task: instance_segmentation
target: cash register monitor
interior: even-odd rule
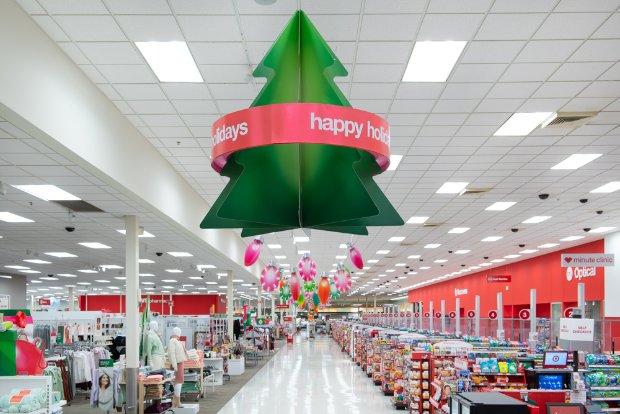
[[[544,354],[543,364],[543,368],[548,369],[548,368],[555,369],[562,369],[567,368],[568,362],[568,351],[545,351]]]
[[[565,403],[567,404],[559,403],[547,403],[547,414],[585,414],[584,406],[580,404],[572,403]]]

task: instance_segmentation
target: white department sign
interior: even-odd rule
[[[615,266],[615,254],[561,254],[561,266],[564,267],[602,267]]]
[[[560,320],[560,333],[559,340],[580,341],[593,341],[594,337],[594,319],[584,319],[562,318]]]
[[[10,295],[0,295],[0,309],[10,309]]]

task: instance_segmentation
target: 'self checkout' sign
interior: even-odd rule
[[[559,338],[562,340],[579,341],[593,341],[594,337],[594,319],[584,319],[562,318],[560,320],[560,334]]]

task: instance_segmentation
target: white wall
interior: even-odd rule
[[[20,276],[12,276],[12,279],[0,278],[0,295],[10,295],[10,309],[24,309],[28,308],[26,294],[26,277]]]
[[[620,232],[605,235],[605,253],[610,254],[615,254],[616,264],[614,267],[605,267],[605,293],[604,316],[607,317],[620,317],[620,300],[618,300],[618,292],[620,292],[620,265],[618,265],[618,260],[620,260]]]

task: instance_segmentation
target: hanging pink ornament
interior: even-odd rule
[[[364,266],[363,258],[359,250],[351,243],[347,243],[347,246],[349,250],[349,256],[354,266],[359,269],[362,269]]]
[[[316,265],[312,261],[309,254],[304,254],[300,261],[298,265],[299,273],[303,280],[308,282],[313,280],[316,274]]]
[[[292,298],[296,303],[299,298],[301,293],[301,286],[302,282],[300,277],[297,272],[293,271],[292,271],[290,276],[289,279],[289,285],[291,292]]]
[[[254,239],[247,247],[245,251],[244,260],[244,266],[251,266],[258,260],[263,242],[262,235]]]
[[[264,291],[270,292],[274,291],[280,280],[280,272],[273,261],[261,272],[261,285]]]
[[[347,292],[350,288],[352,284],[352,280],[350,274],[346,271],[344,266],[341,263],[338,267],[336,272],[334,276],[334,283],[337,289],[342,293]]]

